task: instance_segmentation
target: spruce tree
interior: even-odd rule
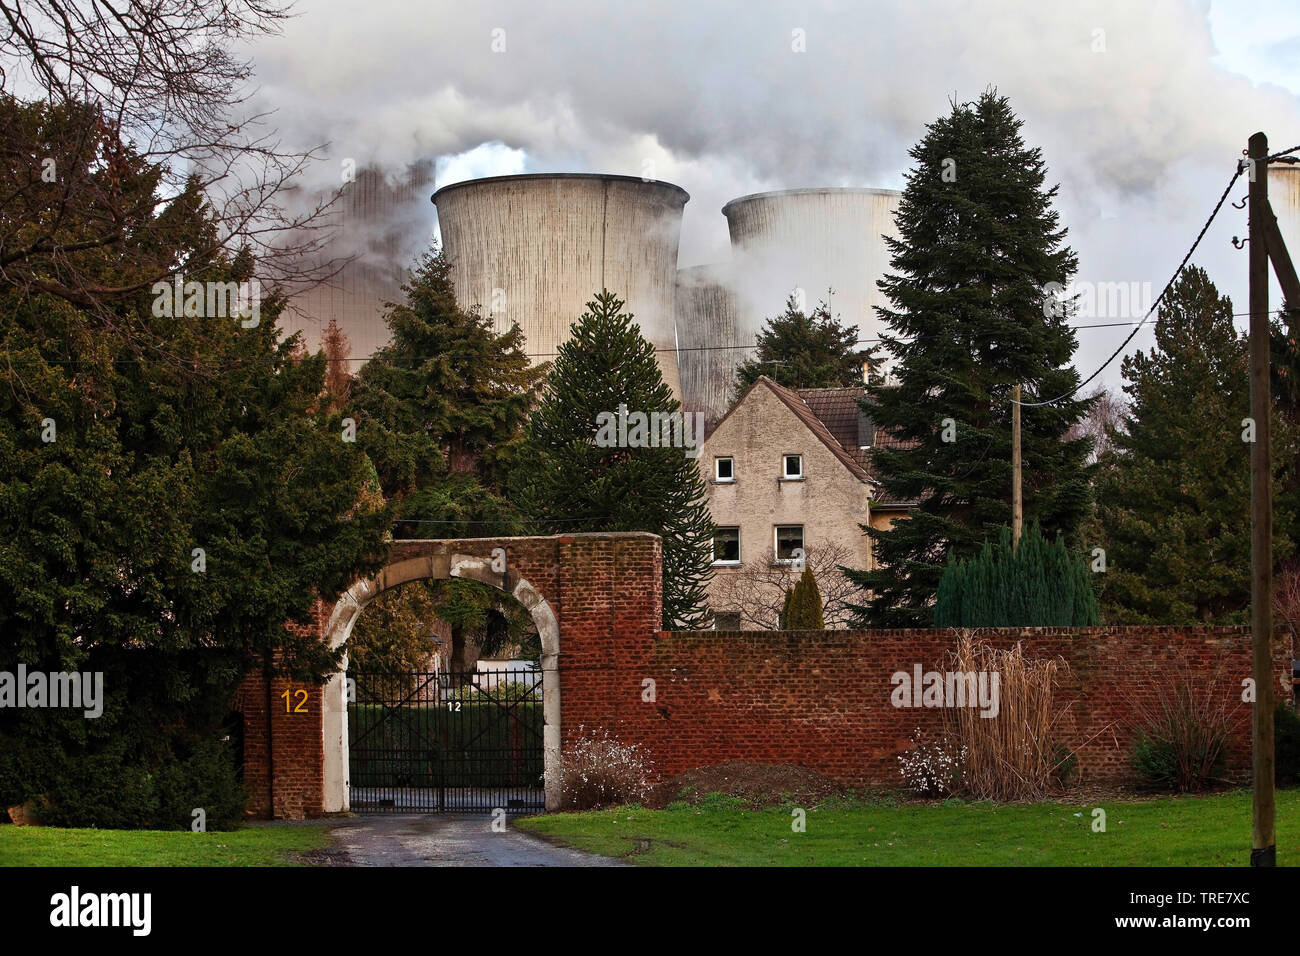
[[[1057,188],[1044,188],[1046,169],[1039,149],[1026,146],[1008,100],[989,90],[974,103],[954,104],[949,114],[933,122],[910,154],[914,160],[897,216],[899,239],[888,239],[892,272],[879,283],[892,305],[878,310],[887,329],[881,339],[892,366],[893,382],[869,385],[868,414],[904,444],[875,452],[876,477],[895,498],[918,501],[907,517],[882,530],[863,525],[877,556],[876,570],[848,572],[867,600],[855,607],[859,626],[921,626],[932,621],[934,597],[948,556],[970,558],[1011,518],[1011,398],[1014,385],[1022,385],[1026,399],[1053,398],[1073,389],[1080,379],[1070,363],[1076,344],[1066,308],[1046,307],[1044,289],[1052,282],[1068,287],[1077,265],[1051,204]],[[1066,432],[1088,412],[1089,399],[1071,398],[1049,406],[1023,408],[1022,441],[1025,520],[1073,540],[1091,501],[1086,466],[1092,438],[1066,439]]]
[[[767,320],[757,336],[755,355],[742,363],[736,370],[735,394],[740,394],[763,374],[787,388],[826,388],[856,386],[862,383],[862,365],[872,354],[872,350],[857,349],[858,330],[852,326],[845,326],[832,316],[826,303],[822,303],[810,314],[805,314],[792,294],[787,300],[785,313]]]
[[[525,422],[540,388],[545,369],[532,366],[524,350],[523,334],[517,325],[500,335],[493,332],[491,319],[461,309],[456,302],[450,267],[440,250],[421,258],[404,289],[407,301],[393,306],[386,315],[393,341],[378,351],[357,376],[345,409],[356,417],[357,441],[375,463],[385,497],[398,503],[400,537],[472,537],[517,532],[517,511],[506,495],[508,477],[523,440]]]
[[[663,538],[663,627],[681,629],[706,626],[705,586],[712,573],[712,522],[697,460],[684,445],[634,446],[630,428],[627,441],[610,443],[600,439],[603,424],[623,407],[627,414],[681,413],[680,404],[663,380],[653,349],[616,295],[605,289],[586,305],[588,309],[571,328],[569,339],[560,346],[542,398],[529,421],[530,454],[517,473],[519,496],[535,527],[556,533],[580,531],[646,531]],[[692,431],[693,441],[704,437]]]
[[[1243,440],[1243,421],[1250,413],[1247,340],[1234,326],[1232,301],[1220,294],[1204,270],[1193,266],[1185,270],[1162,303],[1155,326],[1155,347],[1124,359],[1122,369],[1131,410],[1114,439],[1115,453],[1103,460],[1098,485],[1098,519],[1106,560],[1102,595],[1109,617],[1119,623],[1179,623],[1244,622],[1250,596],[1250,444]],[[1279,413],[1274,426],[1275,553],[1280,560],[1291,552],[1296,511],[1293,472],[1295,457],[1294,427]]]

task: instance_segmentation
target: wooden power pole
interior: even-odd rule
[[[1276,865],[1274,736],[1272,654],[1272,522],[1269,353],[1268,275],[1269,251],[1265,223],[1274,219],[1268,202],[1267,137],[1259,131],[1248,139],[1249,175],[1248,201],[1249,223],[1249,353],[1251,414],[1254,426],[1254,441],[1251,446],[1252,584],[1251,613],[1255,699],[1252,712],[1253,799],[1252,866]]]
[[[1013,389],[1012,423],[1012,516],[1013,550],[1017,547],[1022,534],[1023,516],[1021,433],[1021,386],[1017,385]]]
[[[1253,845],[1250,863],[1255,866],[1274,866],[1276,862],[1274,822],[1275,812],[1274,691],[1272,667],[1272,597],[1271,399],[1269,370],[1268,269],[1270,261],[1283,292],[1284,305],[1289,309],[1300,307],[1300,282],[1268,199],[1267,137],[1261,132],[1250,137],[1248,150],[1251,172],[1249,187],[1249,268],[1251,412],[1256,439],[1251,452],[1252,524],[1252,620],[1253,672],[1256,695],[1252,719],[1253,773]]]

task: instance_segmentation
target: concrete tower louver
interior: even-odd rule
[[[704,411],[710,424],[717,422],[727,410],[731,398],[736,366],[750,354],[753,339],[743,340],[736,333],[737,300],[727,263],[686,268],[678,271],[676,302],[676,322],[679,351],[678,358],[683,391],[683,403],[688,411]]]
[[[527,351],[537,363],[552,360],[587,304],[603,288],[625,300],[644,336],[656,347],[662,375],[679,399],[682,394],[675,350],[674,305],[681,218],[689,194],[674,184],[625,176],[590,174],[530,174],[484,178],[447,185],[433,193],[444,252],[452,267],[452,279],[459,303],[491,317],[499,333],[516,321],[524,332]]]
[[[408,167],[396,177],[373,165],[357,170],[355,179],[344,186],[337,201],[320,220],[329,238],[305,266],[328,272],[331,262],[346,262],[335,276],[304,289],[287,288],[292,295],[289,308],[280,317],[285,333],[301,332],[309,352],[319,349],[323,333],[333,319],[350,339],[351,351],[350,372],[357,373],[363,361],[391,340],[385,317],[385,303],[404,301],[401,287],[416,256],[426,247],[433,219],[423,198],[434,177],[434,161],[425,159]],[[307,207],[331,198],[327,189],[302,200]]]

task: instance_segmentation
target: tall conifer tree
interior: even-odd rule
[[[496,335],[490,318],[460,309],[455,298],[450,266],[439,251],[419,261],[404,289],[407,301],[391,308],[387,317],[393,339],[365,365],[355,380],[346,408],[357,416],[357,441],[375,464],[385,498],[397,501],[400,511],[399,536],[470,537],[515,532],[517,511],[505,494],[507,476],[523,438],[523,427],[545,372],[530,363],[519,326]]]
[[[969,558],[1011,518],[1011,388],[1022,385],[1027,399],[1059,397],[1080,381],[1070,362],[1077,340],[1067,321],[1069,309],[1044,294],[1049,282],[1068,287],[1077,264],[1051,204],[1057,188],[1045,188],[1046,168],[1039,149],[1026,146],[1008,101],[990,90],[973,103],[954,104],[950,114],[935,121],[910,154],[914,161],[897,216],[899,239],[889,239],[892,272],[879,283],[892,305],[879,310],[887,329],[881,338],[895,381],[870,386],[867,410],[875,422],[901,440],[904,446],[875,453],[879,481],[896,498],[919,502],[906,518],[883,530],[862,526],[873,542],[879,567],[849,574],[866,592],[857,610],[859,624],[870,626],[929,625],[938,583],[948,557]],[[1087,413],[1088,399],[1071,398],[1046,407],[1025,407],[1022,418],[1025,521],[1073,539],[1090,499],[1086,461],[1093,439],[1065,439],[1066,432]]]
[[[708,622],[704,588],[711,574],[713,526],[705,499],[705,488],[696,459],[683,447],[631,447],[631,442],[606,443],[598,439],[602,421],[624,405],[629,413],[680,413],[680,404],[664,381],[652,347],[614,293],[604,291],[587,304],[589,309],[571,328],[569,340],[559,347],[543,399],[529,420],[533,457],[519,473],[521,494],[536,528],[554,531],[647,531],[663,537],[663,625],[672,628],[700,628]]]
[[[756,354],[737,367],[735,389],[737,396],[764,374],[787,388],[834,388],[860,385],[863,380],[863,364],[872,356],[873,350],[857,349],[858,330],[855,326],[843,324],[832,316],[828,305],[824,302],[807,315],[792,294],[787,300],[785,313],[768,320],[756,338]]]
[[[1098,520],[1107,560],[1103,596],[1109,617],[1119,623],[1198,623],[1243,621],[1250,597],[1250,444],[1243,440],[1243,421],[1250,413],[1247,340],[1234,326],[1232,301],[1220,294],[1204,270],[1193,266],[1185,270],[1162,303],[1155,326],[1155,347],[1124,359],[1122,368],[1131,410],[1114,440],[1115,453],[1103,460],[1098,485]],[[1291,552],[1295,510],[1293,473],[1294,429],[1283,415],[1276,415],[1274,436],[1275,550],[1279,559]]]

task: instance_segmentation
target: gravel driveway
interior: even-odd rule
[[[491,815],[373,815],[339,820],[331,826],[333,847],[305,856],[306,861],[317,865],[354,866],[621,866],[617,860],[558,847],[517,830],[507,821],[505,832],[493,832]]]

